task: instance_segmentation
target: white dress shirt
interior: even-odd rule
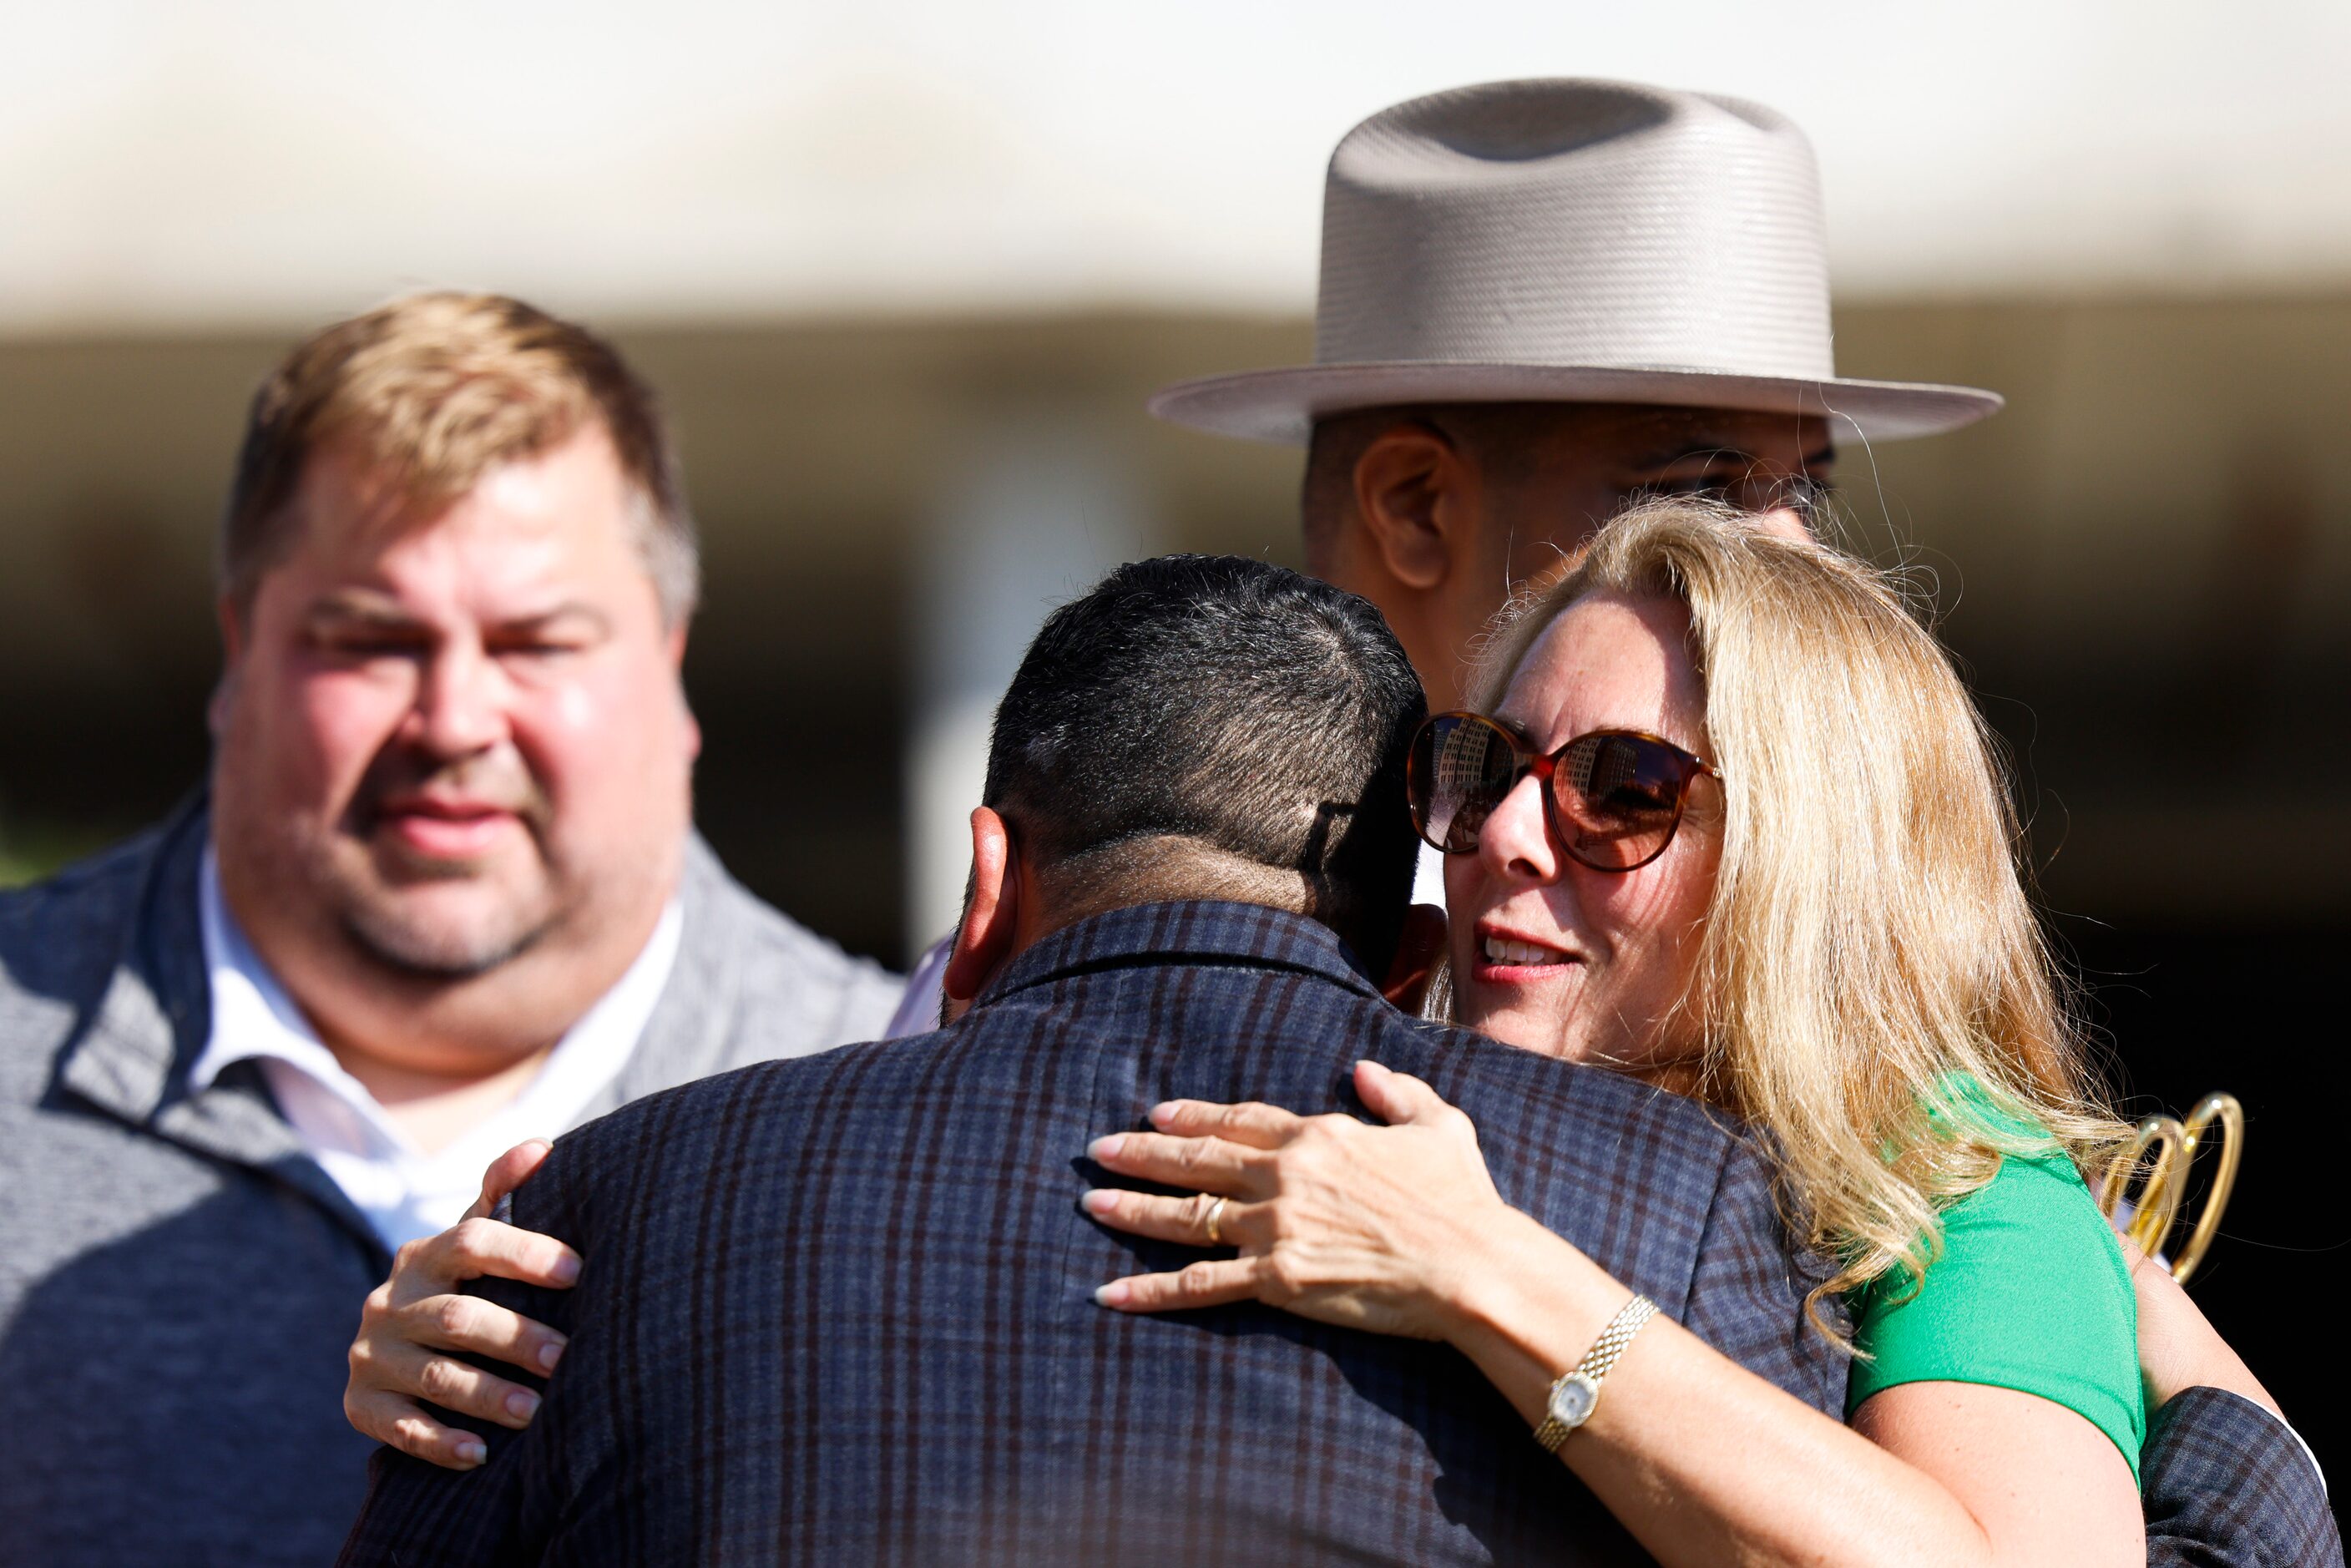
[[[1423,840],[1419,844],[1412,898],[1413,903],[1432,904],[1441,910],[1447,908],[1445,875],[1446,854]]]
[[[952,952],[953,937],[942,938],[926,950],[909,975],[904,994],[882,1037],[886,1040],[898,1040],[924,1034],[941,1027],[945,1003],[944,973]]]
[[[202,1092],[230,1062],[256,1058],[280,1109],[310,1154],[370,1222],[388,1249],[453,1226],[479,1194],[484,1170],[496,1155],[529,1138],[553,1138],[569,1129],[630,1059],[674,964],[682,928],[682,913],[673,898],[643,950],[620,979],[560,1040],[528,1084],[510,1102],[436,1154],[424,1154],[405,1138],[370,1092],[343,1069],[248,941],[221,896],[215,858],[208,849],[201,866],[199,890],[202,940],[211,998],[210,1034],[190,1073],[191,1092]]]

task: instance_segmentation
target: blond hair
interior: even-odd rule
[[[2064,1151],[2085,1172],[2095,1171],[2124,1133],[2102,1102],[2018,864],[2019,831],[1996,747],[1946,653],[1884,573],[1821,545],[1771,536],[1729,508],[1682,498],[1648,502],[1605,526],[1562,579],[1507,608],[1486,650],[1472,701],[1489,712],[1544,630],[1571,604],[1595,594],[1674,601],[1688,610],[1690,655],[1706,691],[1706,754],[1721,769],[1724,814],[1720,865],[1687,989],[1662,1027],[1696,1043],[1699,1096],[1752,1121],[1773,1140],[1792,1222],[1839,1270],[1813,1297],[1817,1323],[1822,1295],[1852,1291],[1899,1268],[1917,1280],[1940,1250],[1939,1210],[1992,1178],[2001,1155]],[[2035,1138],[2003,1117],[2046,1130]]]
[[[508,297],[444,291],[413,294],[332,325],[293,348],[255,392],[222,525],[219,570],[222,591],[241,615],[261,576],[290,545],[289,503],[311,455],[328,444],[345,446],[393,486],[405,522],[428,519],[473,488],[491,466],[546,453],[584,429],[601,427],[634,494],[637,542],[670,625],[690,617],[699,593],[698,549],[672,447],[652,393],[609,343],[585,329]]]

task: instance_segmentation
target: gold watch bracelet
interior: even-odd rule
[[[1552,1384],[1546,1398],[1544,1420],[1533,1430],[1534,1440],[1547,1451],[1556,1453],[1571,1433],[1589,1419],[1596,1406],[1602,1382],[1645,1323],[1659,1311],[1655,1302],[1636,1292],[1614,1316],[1579,1363]],[[1570,1392],[1570,1385],[1582,1385],[1581,1409],[1571,1418],[1562,1414],[1562,1392]]]

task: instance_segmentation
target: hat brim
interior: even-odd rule
[[[1603,369],[1519,364],[1414,361],[1272,369],[1188,381],[1161,390],[1148,402],[1155,417],[1203,432],[1292,446],[1306,445],[1315,421],[1331,415],[1375,408],[1472,402],[1606,402],[1825,416],[1867,440],[1883,441],[1940,434],[1975,423],[2002,408],[2004,399],[1990,391],[1946,385],[1854,380],[1800,380],[1666,369]]]

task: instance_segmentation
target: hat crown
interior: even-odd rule
[[[1801,130],[1772,110],[1740,99],[1605,80],[1547,79],[1482,84],[1415,99],[1364,120],[1340,142],[1328,167],[1316,340],[1318,365],[1418,362],[1546,365],[1826,380],[1834,377],[1823,218],[1815,159]]]

